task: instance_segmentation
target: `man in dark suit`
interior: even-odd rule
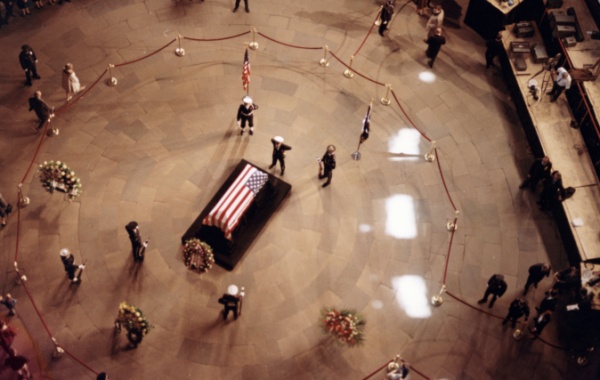
[[[144,259],[145,248],[146,248],[149,242],[143,242],[139,229],[139,224],[135,221],[130,221],[125,227],[129,235],[130,240],[132,245],[132,250],[134,261],[143,261]]]
[[[428,63],[429,67],[432,68],[438,54],[440,50],[442,45],[446,44],[446,39],[442,35],[442,29],[438,27],[435,31],[435,34],[432,36],[427,38],[426,42],[428,46],[426,53],[427,58],[429,58]]]
[[[336,149],[334,145],[328,145],[327,150],[319,161],[320,167],[319,179],[327,178],[327,181],[321,187],[327,187],[331,182],[332,176],[332,172],[336,167],[336,161],[334,153]]]
[[[542,191],[538,203],[540,206],[540,210],[546,211],[551,209],[557,204],[561,202],[565,199],[566,192],[563,185],[561,172],[557,171],[553,171],[551,177],[546,179],[543,190]]]
[[[490,295],[493,296],[490,302],[489,307],[491,308],[495,302],[497,298],[501,297],[507,289],[507,285],[502,274],[494,274],[488,281],[488,285],[483,297],[483,298],[478,301],[479,304],[485,303]]]
[[[523,189],[529,186],[532,191],[534,191],[536,187],[538,182],[545,180],[551,176],[552,168],[552,164],[550,161],[548,155],[543,157],[535,160],[533,164],[531,165],[528,176],[525,180],[519,187],[519,189]]]
[[[515,328],[517,320],[524,315],[525,317],[525,321],[527,321],[529,317],[530,311],[527,301],[523,298],[517,298],[510,304],[508,313],[502,322],[502,325],[505,325],[510,319],[512,328]]]
[[[224,305],[223,316],[223,320],[226,320],[228,315],[231,310],[234,316],[234,320],[237,320],[239,309],[240,297],[226,293],[217,301],[223,305]]]
[[[41,91],[36,91],[33,97],[29,98],[29,111],[33,110],[36,114],[40,122],[36,130],[37,133],[42,129],[45,123],[50,120],[53,116],[53,109],[47,105],[47,103],[42,99],[42,95]]]
[[[383,38],[385,30],[387,29],[388,25],[392,18],[394,11],[394,5],[392,0],[388,0],[386,4],[382,7],[381,11],[380,20],[381,23],[379,27],[379,33]]]
[[[38,79],[42,78],[38,74],[36,65],[38,61],[36,56],[33,50],[29,45],[26,44],[21,47],[22,49],[19,55],[19,61],[22,68],[25,72],[26,76],[26,80],[25,84],[28,86],[32,86],[32,79]]]
[[[236,12],[238,9],[240,4],[240,0],[236,0],[235,6],[233,10],[233,12]],[[248,0],[244,0],[245,7],[245,11],[248,13],[250,12],[249,9],[248,4]]]
[[[523,295],[527,294],[529,286],[533,284],[536,289],[538,284],[544,277],[548,277],[550,273],[551,269],[550,264],[546,263],[540,263],[531,266],[528,271],[529,273],[525,286],[524,290]]]
[[[272,145],[273,143],[272,162],[268,169],[271,169],[276,165],[277,161],[279,161],[281,169],[281,175],[284,175],[285,167],[285,163],[284,159],[286,154],[285,151],[293,149],[290,146],[283,144],[284,140],[282,136],[276,136],[271,139]]]
[[[547,311],[549,311],[553,312],[555,309],[558,301],[556,297],[557,293],[556,290],[552,289],[550,290],[545,292],[545,297],[540,303],[539,307],[535,307],[538,314],[538,316],[542,314]]]

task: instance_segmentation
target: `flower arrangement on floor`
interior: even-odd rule
[[[50,193],[52,193],[56,190],[65,193],[69,200],[73,200],[83,193],[80,179],[76,177],[74,172],[63,162],[59,161],[44,161],[44,163],[39,165],[38,174],[43,187]]]
[[[366,323],[363,317],[354,310],[339,310],[329,307],[331,308],[324,308],[321,312],[321,321],[323,332],[327,334],[331,334],[338,342],[345,344],[351,347],[361,345],[364,340],[364,330]]]
[[[117,318],[115,322],[115,331],[120,332],[123,327],[127,332],[127,337],[132,347],[136,347],[148,333],[153,326],[147,320],[140,309],[124,301],[120,303]]]
[[[196,238],[193,238],[186,241],[183,249],[184,263],[188,268],[201,273],[205,273],[210,270],[215,262],[214,255],[211,247],[206,243]]]

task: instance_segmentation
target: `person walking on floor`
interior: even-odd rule
[[[495,67],[494,58],[500,55],[500,54],[504,48],[502,44],[502,36],[501,32],[498,32],[495,38],[487,40],[486,43],[485,60],[486,58],[486,69],[492,66]]]
[[[32,48],[26,44],[21,46],[21,51],[19,55],[19,61],[22,68],[25,72],[26,76],[26,80],[25,85],[32,86],[32,79],[41,79],[37,72],[37,64],[38,60],[36,55]]]
[[[536,339],[542,332],[545,327],[551,320],[551,316],[552,312],[548,310],[536,317],[534,321],[534,325],[530,330],[533,334],[534,335],[531,339]]]
[[[432,14],[428,20],[426,24],[426,30],[427,34],[424,41],[426,42],[429,38],[435,36],[437,28],[442,28],[444,17],[444,12],[441,6],[438,5],[433,8]]]
[[[565,199],[566,192],[563,185],[561,172],[555,171],[551,173],[551,177],[546,179],[543,190],[540,194],[540,197],[538,203],[540,207],[540,210],[545,211],[551,210],[557,204],[561,202]]]
[[[501,297],[505,292],[507,288],[507,285],[502,274],[493,274],[488,281],[488,285],[483,297],[483,298],[478,301],[479,305],[480,304],[487,302],[489,296],[491,295],[493,296],[489,304],[489,308],[492,308],[497,298]]]
[[[272,158],[272,162],[268,169],[274,168],[278,160],[281,168],[281,175],[284,175],[285,167],[285,163],[284,158],[285,160],[286,151],[292,149],[289,145],[283,144],[284,140],[282,136],[275,136],[271,140],[273,147]]]
[[[245,96],[242,100],[243,103],[239,106],[237,116],[237,120],[238,124],[241,128],[240,135],[243,135],[247,122],[249,126],[250,135],[253,135],[254,130],[253,127],[254,126],[253,119],[254,115],[253,112],[259,108],[258,105],[254,104],[252,98],[249,96]]]
[[[336,159],[334,153],[336,149],[334,145],[328,145],[327,149],[322,158],[318,160],[319,164],[320,170],[318,178],[320,179],[327,178],[327,181],[321,187],[326,187],[330,185],[332,177],[332,172],[336,167]]]
[[[551,176],[552,170],[552,164],[548,156],[544,156],[544,157],[536,159],[531,166],[529,170],[528,176],[519,187],[519,189],[523,189],[529,187],[533,192],[536,188],[539,181],[544,181]]]
[[[231,311],[233,312],[234,320],[237,320],[238,316],[239,310],[240,297],[227,293],[226,293],[217,301],[225,307],[222,313],[223,317],[223,320],[226,320],[229,313]]]
[[[64,68],[62,72],[62,86],[66,93],[66,97],[67,101],[71,100],[73,96],[85,88],[85,86],[81,86],[80,82],[74,71],[72,63],[67,63]]]
[[[12,211],[12,205],[9,204],[3,197],[1,193],[0,194],[0,228],[2,228],[6,226],[7,222],[7,218],[10,214]]]
[[[392,18],[394,11],[394,4],[392,0],[388,0],[381,10],[380,19],[379,33],[383,38],[385,30],[387,29],[388,25]]]
[[[522,297],[516,299],[510,304],[508,313],[502,322],[502,325],[505,325],[510,319],[512,328],[516,328],[516,322],[520,317],[525,316],[525,321],[527,321],[529,317],[530,313],[530,309],[526,300]]]
[[[39,123],[35,131],[38,132],[44,127],[45,123],[51,120],[53,116],[53,109],[42,99],[42,95],[41,91],[35,91],[34,96],[29,99],[29,111],[34,111],[39,120]]]
[[[4,305],[8,310],[8,316],[12,316],[16,315],[16,307],[17,299],[13,298],[11,294],[7,293],[4,297],[0,296],[0,304]]]
[[[430,68],[433,68],[433,65],[438,55],[442,45],[446,44],[446,40],[444,36],[442,36],[442,28],[437,28],[434,35],[430,37],[426,40],[428,47],[426,51],[426,55],[428,59],[428,64]]]
[[[235,6],[233,10],[233,12],[236,12],[238,9],[240,4],[240,0],[236,0]],[[245,7],[245,11],[248,13],[250,12],[248,4],[248,0],[244,0]]]
[[[132,252],[134,261],[143,261],[145,256],[145,250],[148,245],[148,241],[143,242],[140,232],[138,223],[135,221],[130,221],[125,227],[128,233],[130,241],[132,245]]]
[[[68,278],[72,282],[70,283],[76,284],[81,283],[81,276],[85,268],[85,264],[79,265],[75,265],[75,259],[68,249],[64,248],[60,251],[61,260]],[[77,269],[79,271],[77,274]]]
[[[555,310],[558,300],[556,297],[557,293],[556,290],[552,289],[550,290],[545,292],[545,296],[540,303],[540,304],[536,309],[538,316],[542,314],[547,311],[555,312],[553,311]]]
[[[546,263],[539,263],[533,265],[529,267],[528,272],[528,277],[524,289],[523,295],[526,295],[530,286],[533,285],[537,290],[538,283],[545,277],[549,277],[550,272],[551,268],[550,264]]]

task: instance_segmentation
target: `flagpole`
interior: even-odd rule
[[[365,115],[365,119],[363,122],[363,132],[362,130],[360,137],[359,135],[359,140],[357,148],[357,150],[351,154],[352,158],[356,161],[360,160],[361,158],[361,154],[359,150],[361,145],[363,141],[362,134],[364,131],[364,127],[366,123],[369,123],[369,120],[373,102],[373,99],[371,99],[368,110],[366,117]]]

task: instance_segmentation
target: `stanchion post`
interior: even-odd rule
[[[21,285],[26,282],[27,282],[27,278],[26,275],[21,275],[19,270],[18,268],[18,264],[15,260],[14,264],[15,272],[17,275],[16,279],[15,277],[15,282],[17,285]]]
[[[387,84],[386,85],[386,92],[385,96],[380,99],[380,103],[383,105],[390,105],[391,101],[389,97],[391,90],[391,84],[389,83]]]
[[[436,143],[435,141],[431,141],[432,145],[428,153],[425,154],[424,157],[427,162],[431,162],[435,161],[436,156],[435,153]]]
[[[252,27],[251,26],[252,36],[252,42],[249,43],[249,48],[253,50],[257,50],[259,48],[259,44],[256,40],[256,28]]]
[[[444,283],[441,288],[439,293],[438,294],[433,296],[431,300],[431,304],[434,306],[441,306],[443,303],[443,298],[442,296],[445,291],[446,291],[446,287]]]
[[[380,17],[378,17],[376,21],[373,23],[377,26],[380,26],[382,21],[381,22],[381,15],[383,8],[383,4],[380,9],[379,15]]]
[[[181,34],[178,34],[177,38],[178,42],[178,46],[175,50],[175,54],[179,57],[183,57],[185,54],[185,50],[182,46],[182,42],[181,41],[183,37]]]
[[[30,203],[30,199],[26,196],[24,196],[22,189],[23,184],[21,182],[18,186],[18,195],[19,199],[18,202],[18,206],[19,208],[23,208],[27,207]]]
[[[327,67],[329,66],[329,62],[327,59],[327,55],[329,48],[328,50],[328,45],[325,45],[324,50],[324,57],[319,61],[319,65],[323,67]]]
[[[352,78],[354,75],[351,69],[352,67],[353,61],[354,59],[354,55],[352,55],[350,59],[349,68],[346,69],[343,73],[343,75],[347,78]]]
[[[50,127],[47,132],[47,136],[50,137],[58,136],[60,132],[59,129],[52,124],[52,120],[54,116],[54,110],[47,122],[49,123]]]
[[[107,79],[106,84],[109,86],[115,86],[119,83],[118,82],[117,78],[113,77],[112,72],[112,68],[116,67],[112,64],[109,64],[108,67],[109,78]]]
[[[57,342],[57,340],[53,337],[52,336],[52,341],[55,347],[54,346],[53,358],[59,358],[63,355],[65,351],[62,348]]]
[[[521,329],[517,328],[518,329],[515,329],[512,335],[514,340],[518,341],[524,338],[524,333]]]
[[[455,217],[453,221],[448,221],[446,227],[449,232],[453,232],[459,229],[458,228],[457,220],[460,213],[460,211],[456,210],[455,211]]]

